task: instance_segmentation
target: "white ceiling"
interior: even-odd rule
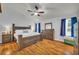
[[[39,8],[44,10],[46,12],[44,14],[40,16],[40,18],[44,18],[44,19],[56,17],[61,17],[62,16],[63,17],[68,16],[72,16],[76,15],[76,14],[79,10],[79,4],[77,3],[39,3],[41,4],[35,3],[25,3],[27,4],[23,3],[25,4],[21,3],[7,3],[5,4],[6,3],[2,4],[3,12],[3,13],[7,13],[12,14],[12,12],[14,11],[16,13],[13,13],[13,14],[17,15],[15,14],[21,15],[28,17],[28,16],[31,17],[37,17],[35,16],[30,16],[30,13],[26,11],[29,9],[34,9],[35,4],[36,5],[40,7]]]

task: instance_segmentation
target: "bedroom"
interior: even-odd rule
[[[45,3],[47,4],[41,3],[31,3],[33,4],[29,3],[24,4],[22,3],[1,3],[1,8],[2,12],[0,12],[0,54],[12,54],[10,53],[15,54],[32,54],[34,55],[39,54],[37,55],[42,54],[42,55],[45,54],[53,54],[51,55],[56,54],[73,54],[73,51],[78,49],[78,46],[77,48],[73,48],[76,46],[70,46],[74,44],[73,43],[70,45],[64,43],[65,36],[61,35],[60,36],[62,26],[61,25],[61,20],[63,19],[67,19],[69,20],[74,17],[74,18],[76,17],[79,22],[79,16],[78,18],[79,12],[79,7],[78,9],[79,4],[75,3],[76,4],[70,3],[71,4],[65,3],[67,4],[55,3]],[[30,29],[29,31],[32,32],[41,32],[41,33],[37,33],[35,37],[34,36],[32,37],[27,37],[27,41],[29,41],[29,38],[31,42],[32,41],[33,42],[27,43],[22,40],[22,36],[20,36],[21,34],[18,36],[16,36],[20,39],[14,39],[14,31],[15,33],[17,29],[18,30],[20,34],[20,30],[18,29],[25,29],[27,26],[27,30]],[[49,29],[49,28],[53,30],[49,31],[51,30],[45,31],[43,30]],[[18,44],[16,42],[19,42],[20,47],[17,47]],[[13,48],[11,47],[12,45],[13,43],[15,47]],[[32,33],[28,35],[26,36],[32,36]],[[68,37],[66,38],[72,39],[74,38]],[[50,32],[54,32],[52,34],[48,33]],[[40,38],[41,34],[42,34],[42,38]],[[54,40],[50,40],[51,37]],[[41,11],[41,13],[37,13],[40,11]],[[48,38],[48,40],[44,39],[47,38]],[[30,50],[35,49],[32,51]],[[66,52],[64,51],[69,50]],[[45,46],[46,44],[47,46],[47,47]],[[15,53],[12,52],[16,51],[15,52]],[[34,40],[31,39],[33,38]],[[53,48],[56,47],[58,48]],[[70,33],[69,31],[68,33]],[[72,35],[71,33],[70,35]],[[13,42],[14,40],[15,42]],[[30,43],[31,44],[32,44],[31,46]],[[29,44],[30,46],[28,46]],[[41,49],[41,53],[40,51]],[[47,33],[44,33],[45,32]],[[10,35],[11,34],[13,35]],[[2,39],[3,38],[5,39]],[[12,39],[9,39],[10,38]],[[62,48],[63,47],[65,48]],[[14,50],[11,50],[12,49]],[[38,52],[35,52],[36,51]],[[32,52],[34,53],[31,53]]]

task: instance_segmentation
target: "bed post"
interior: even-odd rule
[[[14,36],[15,28],[15,24],[12,24],[12,39],[14,42]]]
[[[22,35],[18,35],[18,39],[17,42],[19,45],[19,46],[21,50],[23,46],[22,43]]]

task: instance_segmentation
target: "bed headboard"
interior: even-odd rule
[[[14,39],[14,34],[16,30],[22,30],[27,29],[31,29],[31,25],[27,26],[17,26],[14,24],[12,24],[12,31],[13,41]]]

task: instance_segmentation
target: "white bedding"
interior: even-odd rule
[[[38,35],[40,35],[40,33],[34,32],[31,32],[27,33],[15,33],[14,36],[17,40],[17,44],[18,42],[19,38],[18,40],[18,35],[22,35],[22,37],[28,37]]]

